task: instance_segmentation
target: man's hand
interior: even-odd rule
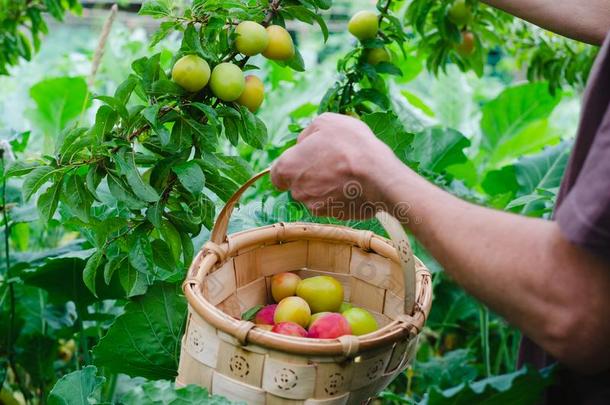
[[[398,217],[459,284],[504,317],[561,362],[584,372],[594,373],[610,367],[610,263],[597,257],[566,239],[555,222],[520,216],[469,204],[432,185],[400,162],[388,147],[376,138],[365,124],[349,117],[335,114],[322,114],[300,135],[297,145],[284,153],[272,169],[272,181],[282,189],[290,189],[294,198],[304,202],[318,215],[331,215],[341,218],[359,218],[371,216],[374,211],[368,201],[395,214],[398,207],[410,207]]]
[[[285,152],[273,166],[271,173],[273,183],[280,189],[290,189],[293,198],[302,202],[314,213],[321,216],[332,216],[343,219],[352,218],[356,219],[371,217],[385,200],[384,189],[391,187],[390,179],[384,174],[405,168],[391,150],[373,134],[366,124],[356,119],[339,114],[325,113],[316,118],[299,136],[297,145]]]

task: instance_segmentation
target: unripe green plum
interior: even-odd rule
[[[252,75],[247,75],[245,78],[245,86],[244,90],[240,96],[236,101],[240,104],[248,108],[252,112],[257,111],[264,99],[264,85],[262,81],[256,76]]]
[[[207,84],[210,78],[210,68],[207,62],[197,55],[186,55],[177,60],[172,69],[172,80],[186,90],[190,92],[196,92],[204,88]]]
[[[283,322],[292,322],[305,327],[309,324],[311,313],[310,308],[306,301],[299,297],[291,296],[283,299],[278,304],[274,314],[274,322],[277,324]]]
[[[344,301],[341,305],[338,311],[340,313],[342,313],[349,309],[351,309],[353,306],[350,302]]]
[[[337,313],[330,313],[322,316],[315,320],[308,329],[308,337],[312,338],[329,339],[337,338],[341,336],[352,334],[351,328],[345,317]]]
[[[366,62],[372,65],[376,65],[382,62],[391,62],[391,57],[389,53],[386,48],[382,47],[383,48],[371,48],[366,51]]]
[[[277,25],[272,25],[266,28],[269,38],[269,42],[266,48],[262,53],[266,58],[273,60],[287,60],[292,58],[295,54],[294,44],[292,38],[286,29]]]
[[[308,323],[308,327],[311,326],[311,325],[314,321],[322,316],[327,315],[325,314],[329,314],[332,312],[318,312],[320,313],[315,313],[311,315],[309,325]]]
[[[462,34],[462,39],[461,44],[457,45],[456,50],[461,56],[466,57],[470,56],[474,53],[476,46],[476,39],[473,33],[465,30]]]
[[[222,100],[227,102],[234,101],[241,95],[245,87],[245,79],[242,70],[235,64],[224,62],[215,66],[211,73],[210,86],[215,96]]]
[[[460,27],[464,26],[470,23],[472,17],[472,13],[470,7],[466,4],[465,0],[457,0],[452,6],[449,10],[448,14],[449,20]]]
[[[269,35],[263,26],[253,21],[243,21],[237,25],[235,32],[237,35],[235,42],[236,49],[241,53],[248,56],[252,56],[263,52],[267,47],[269,43]]]
[[[271,331],[276,333],[285,335],[302,337],[306,337],[308,332],[300,325],[292,322],[282,322],[277,324],[272,327]]]
[[[345,318],[349,324],[351,328],[352,334],[357,336],[362,335],[373,332],[378,329],[378,324],[376,320],[371,313],[361,308],[354,307],[347,310],[342,313]]]
[[[360,40],[372,39],[376,37],[379,29],[379,24],[378,15],[372,11],[363,11],[358,12],[354,15],[352,17],[348,23],[348,31],[353,35]]]
[[[321,312],[335,312],[339,310],[344,298],[343,288],[340,282],[329,276],[317,276],[304,279],[297,285],[296,294],[307,302],[314,313]]]

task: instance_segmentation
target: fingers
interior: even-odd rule
[[[283,156],[272,165],[270,175],[271,173],[271,180],[275,187],[282,191],[289,190],[291,182],[290,178],[287,174],[285,169],[283,165],[286,165],[282,162]]]
[[[311,135],[318,132],[317,127],[314,123],[315,121],[309,125],[298,135],[297,139],[297,143],[301,143],[304,140]]]
[[[301,142],[310,136],[322,130],[325,123],[331,120],[341,119],[339,118],[343,117],[339,114],[330,113],[326,112],[313,119],[311,123],[301,132],[297,138],[297,143]]]
[[[276,161],[272,166],[271,171],[271,181],[278,189],[283,191],[290,189],[293,182],[298,172],[303,165],[301,161],[302,157],[302,153],[300,150],[301,146],[298,144],[286,150]]]

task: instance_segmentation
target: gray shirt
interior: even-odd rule
[[[583,108],[576,140],[560,190],[555,211],[555,219],[566,238],[610,262],[610,33],[606,38],[591,72],[583,100]],[[610,370],[596,375],[582,375],[559,364],[556,383],[547,391],[545,404],[610,404]],[[541,368],[556,361],[525,336],[522,342],[519,359],[520,364],[529,363]]]

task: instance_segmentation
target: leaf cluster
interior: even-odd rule
[[[43,15],[48,12],[55,20],[62,21],[66,11],[79,12],[81,7],[79,1],[72,0],[0,0],[0,75],[9,75],[9,67],[17,65],[21,59],[28,61],[32,58],[33,53],[40,48],[41,36],[48,33],[48,27]]]

